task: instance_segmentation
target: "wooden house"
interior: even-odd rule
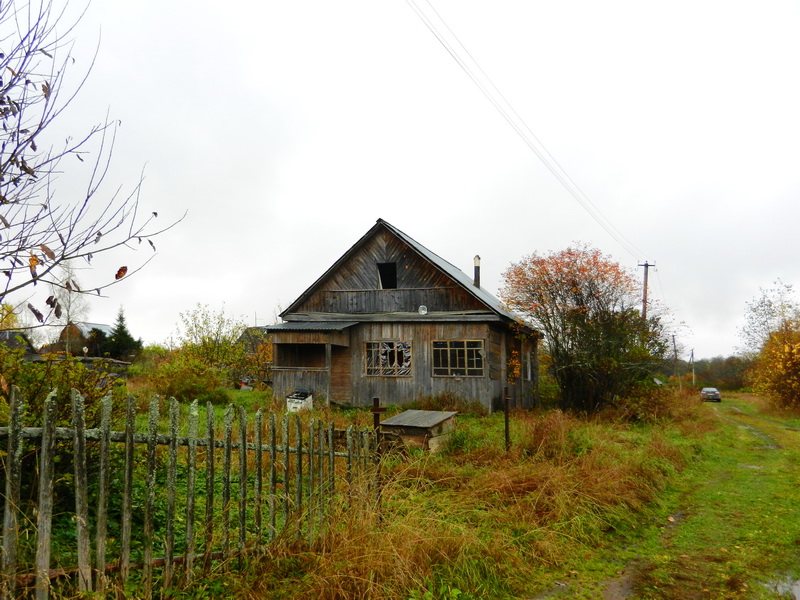
[[[89,355],[94,356],[98,355],[97,341],[93,334],[93,330],[97,330],[107,337],[113,336],[113,327],[109,325],[103,324],[84,322],[75,322],[69,321],[61,331],[57,342],[48,347],[48,351],[53,352],[65,352],[77,355],[84,354],[84,347]]]
[[[523,323],[480,285],[480,268],[477,256],[474,277],[470,277],[387,222],[381,219],[280,315],[282,323],[268,327],[273,343],[272,379],[275,396],[284,397],[299,388],[311,390],[315,397],[341,404],[368,405],[377,396],[383,404],[403,404],[423,396],[449,392],[469,400],[477,400],[489,410],[500,407],[507,389],[512,406],[529,407],[534,401],[537,383],[537,332]]]

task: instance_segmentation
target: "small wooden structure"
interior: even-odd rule
[[[381,431],[397,434],[406,444],[425,449],[435,450],[444,442],[455,427],[455,416],[459,413],[450,411],[407,410],[381,422]]]

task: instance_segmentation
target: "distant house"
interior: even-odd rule
[[[111,336],[114,328],[110,325],[85,322],[74,322],[70,321],[65,326],[60,333],[57,343],[48,346],[48,351],[53,352],[66,352],[77,355],[82,355],[84,352],[83,348],[87,348],[87,353],[91,356],[98,356],[96,340],[92,337],[92,330],[97,330],[107,337]]]
[[[24,352],[24,357],[28,359],[33,359],[38,357],[38,354],[27,335],[23,331],[15,330],[0,330],[0,343],[8,348],[15,350],[22,349]]]
[[[512,406],[531,407],[538,383],[537,344],[539,334],[506,309],[496,298],[479,286],[480,270],[478,256],[473,279],[387,222],[381,219],[279,316],[285,322],[264,328],[272,335],[273,349],[272,379],[275,396],[282,397],[301,387],[333,402],[354,405],[369,405],[376,396],[385,404],[405,404],[421,396],[449,392],[471,400],[477,400],[490,410],[501,405],[505,391],[512,397]]]

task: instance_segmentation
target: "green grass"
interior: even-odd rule
[[[608,565],[627,570],[636,591],[631,597],[641,599],[734,598],[761,599],[781,597],[774,592],[774,583],[784,577],[800,578],[797,561],[800,550],[800,439],[797,432],[787,429],[785,419],[760,412],[759,403],[748,397],[733,395],[720,405],[704,405],[704,409],[718,419],[719,427],[701,437],[696,459],[681,473],[671,479],[669,486],[627,531],[619,531],[608,538],[606,551],[598,551],[589,565],[597,565],[599,576],[582,574],[571,587],[574,597],[595,597],[607,582]]]

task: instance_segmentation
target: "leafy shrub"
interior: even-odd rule
[[[795,409],[800,408],[800,331],[786,329],[782,331],[771,334],[761,350],[753,370],[754,381],[757,391],[764,393],[777,407]]]
[[[122,399],[125,394],[124,382],[113,374],[108,364],[101,361],[92,363],[90,367],[73,357],[57,355],[45,355],[41,361],[30,361],[23,359],[23,352],[0,345],[0,373],[2,377],[0,384],[0,397],[7,407],[11,386],[18,386],[22,392],[25,403],[25,422],[27,426],[38,426],[42,424],[44,401],[51,390],[56,390],[56,426],[72,426],[71,390],[76,388],[84,397],[86,426],[90,428],[99,427],[101,415],[100,400],[111,392],[113,400],[113,415],[120,415],[124,409]]]
[[[686,418],[688,413],[697,409],[698,399],[695,389],[687,387],[682,390],[666,387],[658,387],[650,385],[639,385],[629,395],[618,400],[615,414],[624,421],[653,423],[664,421],[674,421]]]
[[[155,393],[167,397],[174,397],[180,401],[191,401],[207,394],[212,390],[223,387],[228,381],[227,371],[208,364],[192,354],[181,350],[175,350],[161,355],[157,354],[150,356],[151,363],[148,368],[143,370],[137,381],[137,387],[143,392]]]

